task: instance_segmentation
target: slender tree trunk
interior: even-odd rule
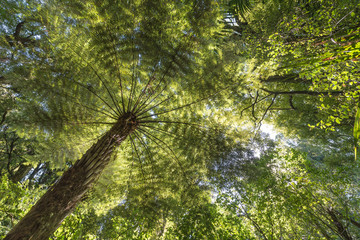
[[[346,228],[343,224],[338,218],[335,213],[333,209],[329,208],[327,211],[331,218],[338,231],[339,235],[343,238],[347,240],[352,240],[352,238],[349,234]]]
[[[345,216],[340,212],[336,210],[332,210],[337,214],[341,217],[341,218],[347,220],[345,221],[350,221],[352,224],[358,228],[360,228],[360,222],[356,221],[352,218],[347,216]]]
[[[117,123],[102,137],[69,169],[62,176],[39,200],[8,234],[4,240],[47,240],[60,225],[67,215],[71,213],[87,191],[91,188],[92,184],[98,177],[108,163],[115,147],[119,145],[130,134],[137,128],[136,120],[130,113],[120,117]]]
[[[21,164],[18,169],[15,173],[15,174],[12,175],[10,179],[14,182],[15,182],[15,183],[20,181],[29,173],[32,168],[32,166],[31,165],[27,165]]]

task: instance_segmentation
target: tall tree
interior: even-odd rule
[[[114,149],[128,137],[133,151],[133,157],[141,163],[143,153],[151,155],[148,142],[152,142],[164,154],[166,153],[172,162],[171,166],[177,168],[185,182],[189,181],[178,155],[173,148],[177,143],[167,142],[168,134],[178,136],[181,131],[193,131],[204,118],[197,110],[196,103],[221,90],[221,86],[212,85],[211,72],[202,64],[216,61],[216,57],[208,47],[210,34],[216,30],[218,14],[213,2],[196,1],[192,3],[173,1],[160,4],[152,1],[126,1],[110,2],[96,1],[84,3],[65,1],[59,5],[41,4],[40,8],[46,10],[51,17],[46,20],[46,36],[50,52],[45,52],[43,65],[31,68],[26,79],[14,79],[10,86],[19,90],[18,103],[25,111],[14,114],[20,120],[18,125],[41,126],[39,133],[57,141],[89,131],[103,133],[101,138],[87,150],[85,154],[73,164],[9,233],[5,239],[47,239],[74,208],[97,179],[110,160]],[[20,77],[23,73],[8,70],[10,75]],[[181,110],[192,106],[192,114]],[[113,126],[104,133],[104,128],[93,126]],[[152,156],[152,161],[158,160]],[[205,54],[205,58],[198,57]]]

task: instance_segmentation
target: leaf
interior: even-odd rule
[[[251,4],[249,0],[233,0],[229,2],[229,5],[234,8],[235,12],[242,14],[250,10],[251,6]]]

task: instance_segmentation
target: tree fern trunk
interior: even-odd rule
[[[60,225],[67,215],[72,212],[81,199],[109,162],[115,146],[119,145],[131,132],[135,130],[136,126],[134,119],[130,119],[131,115],[127,114],[120,118],[116,124],[100,139],[69,169],[63,175],[39,200],[31,209],[17,224],[8,234],[4,240],[27,240],[31,239],[36,240],[48,239],[51,235]]]

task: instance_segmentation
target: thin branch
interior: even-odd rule
[[[81,55],[77,52],[71,48],[71,50],[75,52],[81,59],[81,60],[85,62],[87,66],[91,68],[91,69],[95,74],[100,81],[104,86],[114,105],[117,110],[118,115],[121,115],[121,110],[120,110],[118,105],[111,93],[107,85],[104,80],[103,80],[95,69],[89,62],[84,59],[82,55]],[[103,102],[107,105],[115,112],[116,112],[110,105],[105,102]],[[94,94],[96,93],[94,92],[93,92]]]
[[[277,96],[276,93],[272,99],[271,103],[269,105],[266,109],[265,112],[264,112],[262,117],[258,123],[261,125],[261,123],[264,119],[267,113],[271,107],[274,103]]]
[[[333,233],[337,234],[340,238],[342,238],[341,236],[336,229],[335,229],[330,225],[324,221],[321,217],[318,216],[314,213],[306,209],[305,211],[307,212],[311,215],[317,219],[330,229]]]
[[[352,238],[349,234],[347,230],[342,223],[338,218],[333,210],[329,208],[328,207],[327,212],[330,216],[339,233],[344,239],[348,240],[352,240]]]
[[[120,116],[121,113],[116,111],[116,110],[111,107],[107,102],[108,101],[106,101],[95,92],[91,86],[88,87],[74,80],[74,82],[78,84],[80,86],[86,89],[96,96],[97,97],[112,110],[117,117],[121,117]]]
[[[119,119],[118,118],[118,116],[111,112],[104,109],[99,111],[100,107],[94,104],[96,108],[93,108],[83,104],[81,102],[79,99],[65,92],[61,92],[63,93],[56,91],[60,88],[56,88],[56,89],[52,86],[43,82],[44,83],[40,83],[47,88],[51,88],[55,94],[59,95],[61,97],[69,97],[79,102],[73,102],[76,104],[83,107],[88,109],[105,115],[115,120]],[[79,84],[81,83],[79,83],[75,81],[75,83]],[[88,89],[87,89],[88,91],[90,90]],[[86,86],[81,86],[84,87]]]
[[[117,56],[117,52],[115,46],[115,39],[111,33],[110,36],[110,37],[112,41],[112,46],[114,53],[115,57],[116,65],[119,81],[121,97],[121,100],[123,108],[123,112],[125,112],[124,98],[123,95],[122,80],[120,70],[120,66],[119,61]]]
[[[337,22],[336,23],[331,29],[333,29],[331,34],[329,35],[332,36],[333,35],[333,31],[340,22],[342,21],[354,11],[356,9],[354,9],[349,12]]]
[[[323,92],[304,91],[273,91],[263,88],[259,88],[262,90],[268,93],[279,95],[297,95],[295,94],[304,95],[310,95],[314,96],[325,95],[339,95],[344,93],[343,91],[339,91]]]
[[[136,108],[137,108],[139,103],[141,102],[142,96],[146,93],[146,89],[150,86],[152,81],[155,79],[155,75],[156,67],[158,64],[157,60],[153,68],[153,70],[150,77],[143,90],[142,90],[137,98],[135,103],[131,111],[132,112],[137,113],[139,109],[137,111]],[[145,99],[139,108],[141,108],[142,105],[146,103],[147,99]],[[135,95],[135,92],[134,93]]]
[[[346,216],[343,215],[343,214],[336,210],[332,210],[335,211],[338,215],[339,213],[340,217],[345,218],[349,220],[350,220],[351,223],[355,226],[360,229],[360,222],[355,221],[353,218]]]
[[[76,124],[91,124],[89,125],[93,124],[94,125],[99,124],[108,125],[112,125],[116,123],[117,122],[67,122],[75,125]]]
[[[295,110],[291,108],[278,108],[272,107],[274,108],[269,109],[269,111],[280,111],[285,110],[283,111],[290,110]]]
[[[171,95],[171,96],[161,101],[147,109],[144,110],[137,114],[139,116],[140,116],[151,110],[155,108],[161,104],[168,101],[173,97],[175,96],[173,95]],[[148,115],[137,119],[140,119],[138,120],[150,117],[159,115],[159,114],[154,114],[152,115]],[[162,113],[160,113],[161,116]]]
[[[260,99],[259,101],[255,102],[248,106],[243,109],[242,110],[240,113],[240,117],[242,117],[243,112],[248,109],[252,107],[254,107],[252,106],[264,100],[273,94],[270,94]]]
[[[135,77],[135,63],[134,65],[135,59],[135,50],[134,35],[132,38],[132,47],[133,45],[132,52],[132,59],[133,57],[132,64],[132,79],[131,83],[130,94],[128,102],[128,111],[129,111],[131,107],[131,103],[133,96],[135,93],[136,84]],[[133,13],[133,24],[135,24],[135,17]],[[135,26],[134,27],[135,29]]]
[[[178,124],[182,124],[191,126],[195,126],[200,128],[204,128],[206,127],[196,124],[189,123],[185,122],[173,121],[155,120],[147,120],[145,121],[139,121],[140,125],[142,123],[163,123]]]
[[[8,112],[6,111],[5,111],[2,116],[2,118],[0,122],[0,125],[2,125],[5,121],[6,116]]]
[[[143,180],[145,180],[145,176],[144,171],[143,169],[141,160],[135,144],[134,140],[133,140],[131,135],[128,137],[130,137],[131,143],[135,151],[139,161],[140,165],[140,169],[143,176]]]
[[[289,104],[291,108],[291,109],[296,110],[296,109],[293,104],[293,95],[290,95],[289,98]]]
[[[312,221],[318,229],[319,229],[322,234],[327,240],[331,240],[332,239],[328,234],[324,228],[323,230],[323,228],[316,220],[310,219],[310,221]]]
[[[255,100],[253,105],[252,103],[252,115],[255,120],[256,121],[257,121],[257,117],[255,115],[255,103],[256,103],[259,96],[258,90],[257,92],[256,90],[256,95]]]
[[[241,209],[236,206],[235,207],[244,212],[246,216],[252,223],[259,232],[263,237],[265,240],[269,240],[268,239],[265,234],[262,230],[260,226],[258,225],[256,221],[252,219],[248,213],[243,207],[241,203],[240,204]]]
[[[15,31],[13,35],[16,40],[19,36],[22,28],[25,23],[25,21],[21,21],[23,22],[18,23],[16,27]]]
[[[270,76],[267,78],[266,79],[260,78],[260,82],[263,83],[269,83],[273,82],[282,83],[311,83],[311,80],[306,80],[299,78],[300,77],[296,74],[290,74],[283,76],[278,75],[272,76]]]
[[[149,79],[146,84],[144,88],[140,91],[139,95],[136,100],[132,108],[131,112],[134,112],[136,115],[136,111],[137,113],[143,104],[144,105],[146,103],[147,99],[141,103],[142,98],[144,94],[145,94],[148,87],[149,86],[150,86],[152,81],[155,77],[153,75],[149,77]],[[138,109],[138,104],[140,104],[140,106]],[[135,96],[135,91],[134,94]],[[156,68],[156,65],[155,66]]]
[[[148,106],[160,96],[167,87],[168,86],[168,82],[158,93],[155,97],[151,99],[151,94],[147,99],[146,98],[136,111],[135,114],[136,114],[141,111]],[[146,88],[141,92],[144,93],[146,92]],[[155,88],[154,93],[156,90]],[[139,98],[140,100],[140,97]]]
[[[159,131],[164,133],[168,135],[169,136],[174,137],[174,138],[179,136],[180,135],[175,135],[168,132],[162,129],[150,126],[143,124],[141,124],[142,127],[146,127],[155,131]]]
[[[140,134],[135,131],[134,134],[135,136],[140,142],[144,147],[146,152],[147,152],[150,157],[150,162],[151,162],[150,166],[154,174],[155,172],[154,167],[155,165],[153,155],[144,141],[141,137],[141,136],[138,135]]]
[[[159,78],[159,81],[154,90],[154,92],[157,92],[161,84],[162,83],[169,72],[172,66],[172,65],[175,61],[175,59],[181,49],[181,45],[179,44],[175,50],[174,54],[171,56],[171,60],[168,64],[165,70],[162,75],[163,76]],[[167,86],[169,84],[166,84],[164,88],[157,94],[158,95],[151,100],[150,101],[151,96],[148,96],[150,97],[146,99],[142,105],[146,104],[149,100],[150,100],[149,104],[148,103],[145,107],[147,106],[156,99],[164,90]],[[148,86],[147,84],[143,92],[139,95],[138,99],[140,99],[142,95],[146,90],[147,85]],[[191,38],[191,36],[189,36],[188,40],[192,39]]]
[[[145,106],[146,107],[154,101],[164,90],[168,85],[169,84],[165,84],[164,88],[151,100],[151,95],[146,99],[143,102],[135,113],[135,114],[142,110]],[[159,82],[156,86],[154,90],[154,92],[156,92],[160,86],[168,72],[174,60],[174,56],[168,66],[164,72],[163,76],[160,79],[159,77]],[[146,89],[155,78],[156,77],[150,77],[149,81],[143,90],[141,91],[137,100],[137,102],[138,104],[142,97],[146,92]],[[137,104],[135,104],[133,108],[134,111],[137,106]],[[177,54],[177,51],[174,53]]]
[[[212,97],[229,88],[229,86],[228,86],[210,95],[198,100],[192,102],[175,108],[162,112],[151,115],[145,116],[143,118],[139,118],[139,119],[148,118],[153,116],[157,116],[174,111],[176,111],[178,110],[192,105],[203,101],[206,100],[207,100]],[[173,96],[169,97],[170,98]],[[146,112],[145,110],[144,112]]]
[[[19,43],[24,46],[28,46],[35,43],[35,41],[29,38],[34,35],[30,34],[32,35],[26,37],[22,37],[21,38],[20,33],[25,23],[25,21],[21,21],[23,22],[18,23],[15,29],[15,32],[11,35],[13,36],[6,35],[5,37],[10,46],[16,46],[16,43]]]
[[[169,146],[169,145],[162,140],[153,135],[147,131],[143,129],[139,128],[138,129],[138,130],[143,132],[144,134],[150,138],[161,148],[165,150],[159,143],[156,142],[158,141],[165,145],[165,146],[170,152],[173,157],[179,166],[181,171],[182,171],[183,175],[186,180],[188,180],[184,170],[178,158],[174,152]]]

